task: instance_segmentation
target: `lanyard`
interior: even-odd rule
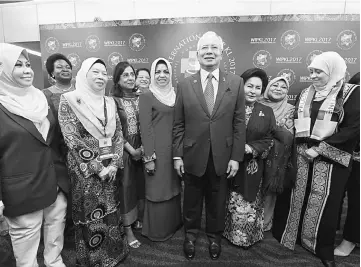
[[[106,127],[108,122],[107,111],[105,98],[103,98],[104,100],[104,114],[105,120],[104,122],[97,117],[96,117],[103,127],[104,131],[103,137],[104,136],[106,139]]]

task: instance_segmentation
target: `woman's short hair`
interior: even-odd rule
[[[121,61],[123,62],[119,62],[116,66],[113,73],[113,82],[114,84],[111,93],[112,96],[118,97],[122,97],[123,93],[121,88],[119,84],[120,77],[123,73],[126,68],[131,67],[134,73],[135,73],[134,67],[129,63],[126,61]]]
[[[137,78],[139,74],[141,71],[146,71],[150,77],[150,70],[146,68],[140,68],[136,70],[135,75]]]
[[[48,57],[45,65],[46,67],[46,69],[49,75],[52,76],[52,74],[54,71],[54,63],[58,60],[63,60],[67,62],[71,69],[72,69],[73,66],[72,65],[68,58],[64,55],[59,53],[55,53]]]
[[[245,71],[241,76],[243,79],[244,83],[246,83],[249,79],[253,77],[257,77],[261,79],[262,83],[262,91],[261,93],[263,94],[268,84],[268,76],[264,70],[257,68],[253,68]]]

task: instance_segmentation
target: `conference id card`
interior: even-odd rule
[[[104,160],[113,158],[114,154],[114,150],[112,144],[111,138],[103,138],[99,139],[99,156],[100,160]]]

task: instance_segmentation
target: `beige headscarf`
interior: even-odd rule
[[[151,82],[149,88],[149,89],[158,100],[162,103],[168,106],[173,107],[175,103],[176,94],[172,85],[172,69],[171,65],[169,61],[163,58],[158,58],[152,63],[151,70],[150,75],[151,73]],[[160,88],[157,84],[155,80],[155,73],[156,67],[159,61],[164,61],[166,64],[168,68],[170,75],[170,80],[169,84],[165,87],[164,88]]]
[[[317,87],[313,85],[316,91],[314,101],[321,101],[325,99],[329,94],[334,87],[338,88],[342,86],[345,77],[347,66],[343,58],[336,52],[331,51],[329,52],[325,52],[321,54],[316,56],[308,67],[308,69],[312,68],[319,69],[326,73],[330,78],[327,84],[321,87]]]
[[[272,108],[277,122],[282,120],[289,110],[289,109],[294,107],[290,104],[288,104],[288,98],[286,93],[286,96],[281,101],[277,102],[271,100],[268,95],[270,87],[275,83],[281,80],[285,82],[288,89],[289,91],[289,84],[288,79],[282,76],[278,76],[280,77],[276,77],[269,82],[266,88],[264,93],[260,98],[258,101],[259,103],[263,104]]]
[[[22,53],[27,59],[29,59],[27,51],[20,47],[11,44],[1,43],[0,46],[0,62],[2,66],[2,71],[0,74],[0,103],[10,112],[16,115],[20,116],[33,122],[35,126],[45,140],[46,140],[50,125],[48,118],[47,120],[48,110],[48,103],[44,94],[38,89],[33,86],[25,87],[17,83],[12,74],[16,63]]]
[[[63,94],[64,97],[68,102],[75,114],[86,130],[96,139],[111,138],[114,134],[116,127],[116,107],[113,98],[105,96],[105,85],[103,90],[97,91],[92,89],[89,84],[86,76],[93,64],[97,61],[102,59],[92,57],[84,60],[78,73],[77,72],[76,80],[75,91],[70,92]],[[105,118],[104,107],[104,99],[106,103],[107,117],[107,124],[104,134],[104,128],[98,119],[102,120],[104,122]]]

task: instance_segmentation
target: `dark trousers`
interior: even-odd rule
[[[227,192],[227,179],[226,174],[217,177],[211,152],[210,154],[205,174],[200,177],[185,173],[184,178],[184,191],[183,212],[183,216],[186,238],[194,242],[196,239],[201,226],[201,221],[203,204],[203,200],[205,197],[206,221],[206,227],[205,231],[210,241],[220,243],[225,223]]]
[[[349,176],[347,187],[348,205],[346,221],[344,226],[343,235],[345,240],[355,243],[360,243],[360,162],[354,161],[352,167],[350,178]]]

